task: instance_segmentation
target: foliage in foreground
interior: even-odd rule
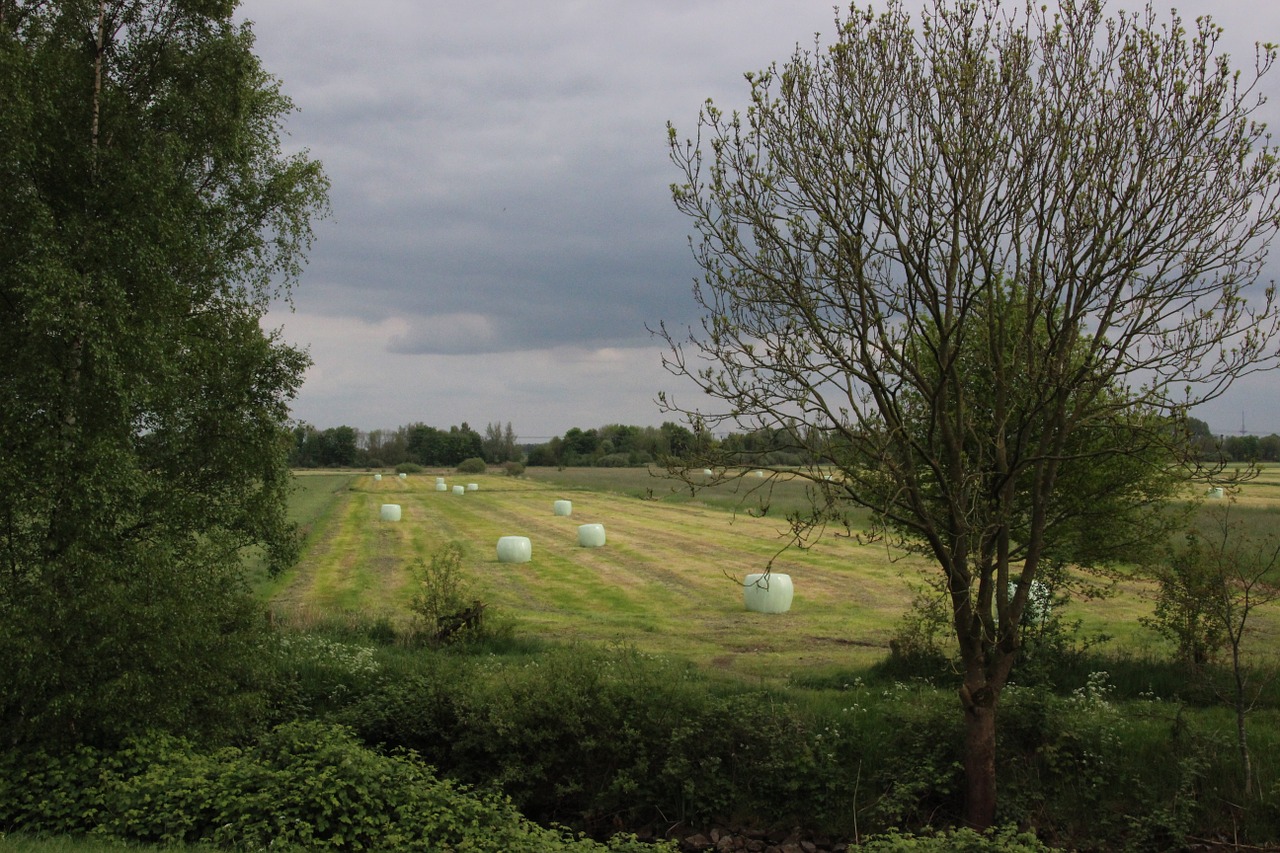
[[[483,836],[501,839],[502,849],[590,849],[522,822],[519,814],[544,826],[563,824],[602,838],[620,827],[664,833],[672,823],[801,827],[837,838],[862,839],[897,828],[909,834],[960,822],[963,736],[953,717],[954,695],[920,680],[833,674],[831,684],[801,684],[787,694],[710,682],[690,667],[625,648],[547,647],[506,650],[468,643],[435,650],[379,645],[371,640],[300,634],[284,638],[276,712],[283,726],[238,745],[214,750],[161,734],[130,740],[123,750],[12,751],[0,761],[0,832],[99,833],[137,841],[206,841],[250,847],[269,832],[308,847],[359,843],[397,850],[400,836],[443,838],[460,850]],[[1232,723],[1225,709],[1191,707],[1159,686],[1161,701],[1147,689],[1097,673],[1059,693],[1037,687],[1010,688],[1001,736],[1003,801],[998,819],[1055,846],[1077,849],[1167,850],[1233,825],[1240,838],[1263,844],[1280,838],[1280,776],[1267,764],[1256,796],[1244,796],[1231,756]],[[1269,695],[1254,724],[1257,753],[1280,754],[1280,701]],[[878,849],[946,849],[946,841],[890,834]],[[467,786],[502,794],[471,795]]]
[[[296,722],[278,728],[251,747],[202,752],[176,737],[157,735],[131,740],[116,752],[84,747],[65,753],[10,753],[0,763],[0,827],[17,831],[98,836],[130,841],[170,844],[206,843],[239,849],[376,849],[390,851],[507,851],[604,850],[605,846],[530,823],[501,795],[476,793],[438,776],[409,753],[379,754],[358,744],[345,729],[321,723]],[[618,851],[652,850],[620,836],[606,848]]]
[[[742,821],[782,828],[801,826],[839,838],[863,837],[895,827],[910,831],[960,823],[963,735],[954,718],[954,693],[917,681],[853,676],[785,694],[710,682],[690,668],[624,648],[549,647],[532,654],[491,655],[476,647],[435,652],[376,650],[363,659],[330,648],[327,667],[296,683],[289,703],[294,713],[334,719],[352,727],[365,742],[412,749],[441,772],[469,784],[497,783],[524,815],[543,823],[562,823],[593,832],[617,825],[663,831],[675,820],[698,826]],[[1096,672],[1056,693],[1044,687],[1011,687],[1000,741],[1003,802],[998,819],[1038,833],[1047,843],[1081,849],[1161,850],[1235,822],[1242,838],[1280,839],[1280,779],[1270,767],[1256,797],[1243,796],[1230,751],[1231,723],[1219,709],[1188,708],[1170,691],[1161,702],[1144,685],[1124,685],[1123,701],[1107,673]],[[1255,726],[1259,754],[1280,748],[1272,698]]]
[[[903,834],[895,830],[869,839],[859,848],[867,853],[998,853],[1048,853],[1052,849],[1042,843],[1031,833],[1019,833],[1013,826],[981,833],[965,828],[915,835]]]

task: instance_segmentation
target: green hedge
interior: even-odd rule
[[[618,838],[608,847],[527,822],[505,796],[473,792],[455,782],[439,778],[410,752],[381,754],[360,745],[345,728],[303,721],[278,727],[252,747],[200,752],[187,741],[162,734],[134,740],[115,752],[83,747],[62,754],[11,752],[0,761],[0,829],[7,832],[90,835],[144,843],[206,843],[240,849],[431,851],[522,851],[653,850],[627,838]]]

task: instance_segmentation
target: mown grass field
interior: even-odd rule
[[[691,495],[687,487],[642,469],[532,469],[522,478],[429,471],[401,480],[390,474],[377,483],[371,474],[307,474],[299,477],[296,517],[311,530],[297,567],[265,588],[280,623],[305,626],[335,619],[410,621],[415,569],[450,540],[461,543],[476,595],[520,634],[551,639],[628,643],[648,652],[687,657],[708,670],[762,681],[868,665],[887,655],[889,639],[929,568],[928,562],[832,533],[805,550],[787,547],[785,513],[804,502],[802,485],[782,482],[764,495],[765,481],[747,475]],[[1141,654],[1160,650],[1157,636],[1137,622],[1151,611],[1150,586],[1137,580],[1122,582],[1112,598],[1072,605],[1088,633],[1107,632],[1112,651]],[[773,559],[773,570],[791,574],[797,593],[787,614],[757,614],[744,610],[740,580],[749,572],[762,571]],[[1260,527],[1274,529],[1280,516],[1280,468],[1272,467],[1243,489],[1235,509]],[[1251,650],[1267,655],[1280,646],[1280,606],[1259,611]],[[497,561],[496,540],[508,534],[530,537],[534,558],[524,565]],[[608,540],[604,548],[579,548],[576,528],[583,523],[603,523]],[[435,490],[435,476],[445,476],[448,485],[475,483],[479,489],[462,495]],[[380,522],[379,509],[384,502],[402,505],[401,522]],[[551,507],[558,498],[573,501],[572,516],[555,516]]]

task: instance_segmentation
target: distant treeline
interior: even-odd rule
[[[303,422],[294,427],[290,462],[295,467],[393,467],[407,462],[432,467],[454,467],[466,459],[481,458],[489,465],[517,462],[538,466],[642,466],[672,455],[682,455],[694,448],[695,436],[690,430],[670,422],[656,428],[615,424],[588,430],[574,428],[541,444],[519,443],[511,423],[488,423],[481,434],[465,423],[443,429],[417,423],[390,430],[362,431],[346,425],[322,430]]]
[[[481,434],[465,423],[443,429],[417,423],[393,429],[365,432],[346,425],[320,430],[304,422],[294,427],[290,462],[295,467],[392,467],[406,462],[433,467],[452,467],[468,459],[479,458],[491,465],[517,461],[532,466],[566,467],[583,466],[614,467],[640,466],[714,447],[721,459],[741,458],[745,464],[800,465],[810,461],[805,448],[811,446],[800,428],[763,429],[712,438],[668,421],[659,427],[612,424],[586,430],[574,427],[542,444],[519,443],[511,423],[488,423]],[[1200,459],[1228,462],[1280,462],[1280,434],[1214,437],[1206,422],[1191,417],[1188,422],[1192,443]]]
[[[1280,462],[1280,435],[1273,433],[1265,436],[1247,435],[1236,435],[1217,437],[1213,435],[1207,423],[1195,418],[1188,418],[1188,424],[1194,446],[1202,459],[1244,463],[1253,462]]]
[[[361,431],[347,425],[320,430],[303,422],[294,427],[290,462],[293,467],[391,467],[408,462],[434,467],[455,466],[468,458],[482,458],[491,463],[518,461],[522,455],[511,425],[488,424],[482,436],[465,423],[441,430],[419,422],[392,430]]]

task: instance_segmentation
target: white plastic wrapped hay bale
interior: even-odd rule
[[[398,474],[398,479],[403,480],[407,479],[407,473],[402,472]]]
[[[445,477],[436,477],[435,481],[437,486],[444,485],[445,483]]]
[[[449,488],[447,484],[443,482],[437,482],[435,487],[436,491],[441,492],[445,492],[449,490]]]
[[[520,536],[502,536],[497,543],[497,555],[499,562],[516,563],[522,563],[531,561],[531,542],[528,537]]]
[[[465,494],[466,488],[462,485],[456,485],[451,488],[454,495],[461,495]]]
[[[471,492],[478,491],[479,487],[477,483],[468,483],[465,487],[465,491]]]
[[[793,599],[793,584],[789,574],[771,573],[752,573],[747,575],[744,584],[744,604],[748,611],[767,613],[784,613],[789,610]]]
[[[703,468],[703,477],[710,477],[714,476],[714,472],[708,468]]]
[[[567,517],[572,515],[572,502],[568,500],[556,500],[553,504],[553,515]]]
[[[1051,590],[1047,585],[1037,580],[1033,580],[1030,587],[1023,615],[1025,619],[1035,622],[1043,622],[1049,618],[1052,612],[1053,603]],[[1008,594],[1011,600],[1016,593],[1017,583],[1011,580],[1008,586]]]
[[[1224,487],[1214,487],[1209,489],[1207,495],[1209,499],[1220,500],[1224,498]]]
[[[397,522],[401,520],[402,516],[402,507],[398,504],[382,504],[380,510],[380,520],[388,522]]]
[[[579,545],[583,547],[601,547],[605,545],[606,539],[604,524],[594,523],[592,524],[586,524],[578,526],[578,535]]]

